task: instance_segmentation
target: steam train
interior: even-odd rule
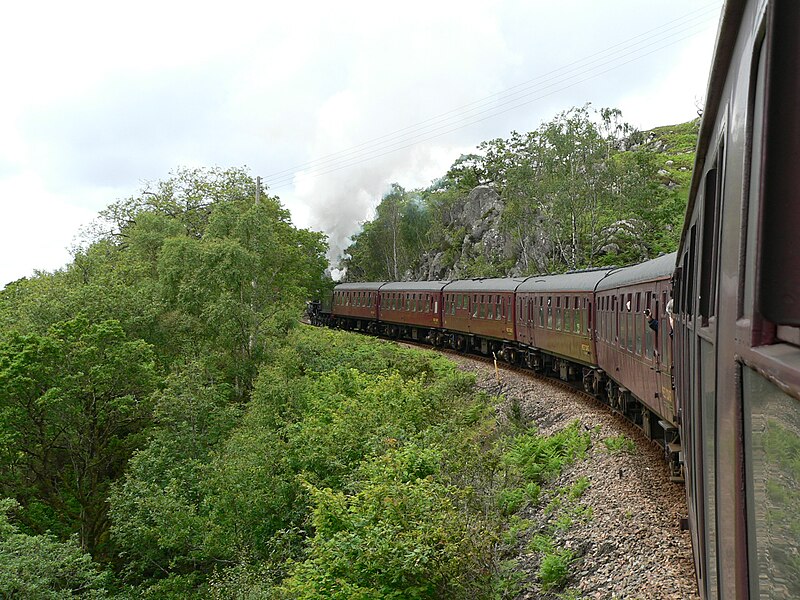
[[[664,449],[676,479],[684,476],[699,592],[704,599],[800,599],[800,238],[800,3],[795,0],[727,0],[722,11],[684,227],[678,252],[630,267],[535,277],[454,281],[347,283],[335,287],[331,306],[315,311],[315,319],[344,328],[478,352],[575,381],[628,417]]]

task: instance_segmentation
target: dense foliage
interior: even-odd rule
[[[460,157],[445,176],[426,189],[406,191],[396,183],[377,205],[376,216],[355,235],[342,260],[349,280],[396,280],[428,276],[420,267],[425,256],[436,256],[446,274],[457,277],[544,273],[612,264],[630,264],[676,249],[687,199],[698,121],[641,133],[624,123],[619,109],[592,110],[587,106],[568,110],[531,132],[483,142],[476,153]],[[487,216],[477,214],[470,223],[458,218],[475,186],[489,186],[497,193],[502,214],[495,233],[502,238],[503,252],[493,256],[481,251],[483,229],[471,240],[473,222]]]
[[[255,204],[255,181],[241,169],[182,170],[147,188],[138,196],[112,204],[87,231],[70,264],[56,273],[40,273],[7,285],[0,294],[0,497],[13,498],[2,543],[20,548],[1,555],[0,582],[19,593],[38,595],[31,591],[51,578],[53,591],[73,585],[57,573],[63,568],[75,574],[83,569],[84,553],[110,568],[119,568],[128,561],[120,555],[120,541],[112,536],[111,518],[118,510],[108,502],[115,484],[136,463],[129,460],[158,440],[165,451],[173,445],[189,456],[200,456],[227,433],[250,397],[259,367],[295,324],[306,299],[331,284],[324,279],[326,245],[323,235],[295,228],[277,199],[265,195]],[[39,572],[23,565],[27,551],[52,547],[53,561]],[[99,586],[75,584],[82,593],[98,592]],[[41,583],[23,582],[26,573]]]
[[[327,289],[324,235],[295,228],[278,200],[263,193],[257,204],[254,180],[243,169],[182,170],[103,210],[64,269],[21,279],[0,290],[0,596],[58,598],[391,598],[513,598],[521,584],[508,550],[514,543],[514,514],[539,498],[563,465],[582,456],[589,436],[577,425],[549,439],[497,415],[493,400],[474,391],[474,380],[440,357],[341,333],[298,327],[304,302]],[[551,227],[554,241],[540,263],[536,251],[528,254],[530,270],[605,261],[611,254],[601,238],[621,198],[640,198],[638,217],[661,232],[672,217],[663,193],[658,202],[638,187],[648,161],[619,152],[620,133],[603,132],[584,109],[567,113],[537,132],[484,144],[481,155],[462,158],[436,187],[413,193],[395,185],[351,249],[350,274],[375,279],[400,277],[426,249],[451,243],[462,233],[447,230],[470,188],[491,181],[505,201],[503,229],[523,249],[529,226]],[[561,586],[572,558],[557,547],[541,543],[541,585]],[[487,263],[474,267],[487,275],[503,265]],[[617,113],[602,113],[606,129],[616,123]],[[556,211],[545,225],[540,221],[544,210]],[[569,172],[572,187],[559,187]]]
[[[205,349],[175,358],[153,343],[131,337],[119,320],[92,321],[83,315],[53,324],[45,333],[9,332],[4,342],[1,362],[4,494],[0,527],[0,592],[24,597],[313,599],[320,598],[512,598],[522,585],[508,557],[515,542],[507,531],[508,514],[538,500],[540,486],[586,449],[583,428],[575,426],[552,438],[543,438],[505,418],[498,421],[491,397],[475,392],[474,379],[442,357],[359,336],[318,329],[290,327],[270,342],[247,394],[242,394],[240,370],[229,370]],[[96,429],[107,434],[96,441],[88,434]],[[51,476],[47,482],[36,479],[42,470]]]

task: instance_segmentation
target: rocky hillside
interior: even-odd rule
[[[591,112],[587,107],[567,111],[535,131],[481,144],[478,154],[461,157],[442,178],[428,189],[408,191],[397,185],[380,203],[376,219],[355,236],[341,264],[348,269],[347,280],[422,280],[531,274],[641,261],[675,249],[681,229],[692,173],[699,120],[639,132],[620,122],[618,111]]]

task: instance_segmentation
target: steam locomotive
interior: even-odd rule
[[[684,478],[699,592],[704,599],[800,599],[800,227],[800,3],[795,0],[728,0],[723,8],[699,139],[685,223],[678,251],[635,266],[546,276],[450,281],[347,283],[336,286],[330,307],[314,306],[314,321],[347,329],[426,342],[496,357],[576,382],[629,418],[664,449],[675,479]]]

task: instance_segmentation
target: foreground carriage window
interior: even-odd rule
[[[749,437],[747,463],[749,522],[748,527],[755,539],[756,564],[751,565],[752,583],[755,589],[754,598],[765,599],[779,599],[800,598],[800,552],[797,545],[800,538],[800,417],[800,401],[785,394],[776,386],[748,368],[743,368],[746,433]]]

